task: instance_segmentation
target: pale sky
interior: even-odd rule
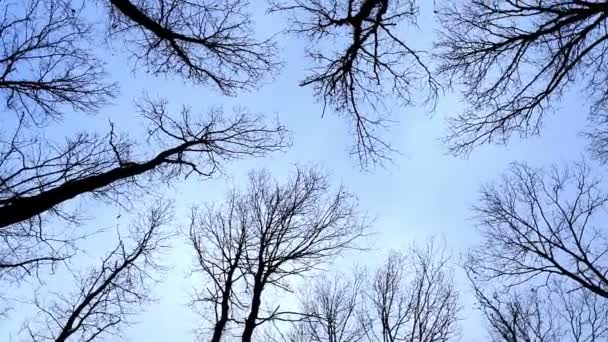
[[[68,115],[63,123],[52,126],[51,134],[61,137],[72,131],[99,125],[99,131],[106,131],[109,118],[124,131],[135,132],[140,128],[133,109],[133,99],[145,93],[166,97],[175,108],[182,104],[188,104],[195,110],[221,104],[228,110],[233,106],[245,106],[253,111],[275,116],[293,132],[294,144],[287,152],[273,154],[265,159],[251,159],[230,163],[224,174],[213,180],[201,181],[195,177],[176,182],[174,187],[165,190],[166,197],[175,199],[176,214],[175,229],[186,223],[189,206],[221,199],[231,185],[243,185],[245,176],[251,169],[265,167],[278,178],[285,177],[294,163],[316,163],[329,172],[335,184],[343,183],[359,197],[360,208],[376,219],[372,227],[376,234],[370,243],[372,250],[366,253],[357,253],[336,261],[330,269],[345,269],[356,263],[373,266],[388,250],[408,247],[414,241],[423,241],[430,236],[444,237],[456,263],[458,256],[476,242],[477,236],[469,208],[475,203],[477,191],[482,184],[498,178],[511,162],[522,161],[539,166],[579,159],[584,150],[585,139],[578,136],[585,123],[580,116],[587,111],[583,100],[576,96],[566,96],[556,113],[545,118],[545,125],[541,136],[525,140],[513,139],[508,146],[486,146],[474,150],[468,158],[449,156],[440,140],[445,132],[444,119],[456,113],[462,106],[458,92],[447,89],[433,114],[424,108],[400,108],[393,115],[398,122],[386,136],[402,154],[394,156],[393,164],[363,172],[347,152],[352,141],[346,130],[346,122],[329,112],[321,119],[322,106],[315,102],[310,89],[297,86],[309,61],[303,58],[302,43],[293,37],[280,36],[280,45],[285,66],[274,82],[270,82],[256,91],[233,98],[223,98],[207,87],[184,84],[182,80],[150,77],[142,73],[131,74],[131,66],[119,52],[109,57],[111,78],[121,83],[121,95],[113,105],[102,109],[97,116],[74,120]],[[166,259],[170,268],[154,291],[161,300],[149,306],[138,319],[140,323],[128,329],[127,336],[131,341],[192,341],[193,316],[186,305],[190,289],[196,285],[186,275],[193,254],[179,237]],[[461,271],[457,268],[457,278],[462,297],[464,319],[461,323],[463,341],[482,341],[484,336],[483,323],[471,308],[471,297]],[[420,31],[405,39],[420,48],[429,48],[435,36],[432,9],[423,1],[419,21]],[[85,225],[91,229],[130,222],[128,213],[117,218],[117,210],[106,206],[96,206],[86,212],[91,219]],[[262,10],[255,20],[261,34],[275,33],[283,27],[276,16],[266,16]],[[0,323],[0,340],[15,340],[20,322]],[[91,248],[102,252],[114,246],[112,239],[105,236],[86,243]],[[56,278],[48,282],[62,288],[70,288],[70,283],[64,278]]]

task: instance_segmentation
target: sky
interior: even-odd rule
[[[482,146],[465,157],[452,157],[440,140],[445,135],[445,119],[456,114],[463,106],[457,89],[446,89],[433,113],[424,107],[397,108],[392,116],[398,121],[385,136],[401,154],[393,154],[393,163],[363,172],[348,152],[352,142],[345,121],[329,112],[321,118],[322,106],[314,100],[311,89],[297,86],[310,62],[303,58],[303,44],[293,37],[279,36],[281,57],[286,63],[276,79],[251,92],[228,99],[206,86],[193,86],[178,78],[153,77],[142,73],[132,73],[132,63],[126,63],[124,54],[120,51],[106,52],[109,76],[121,85],[121,94],[112,105],[105,107],[95,116],[66,120],[51,127],[49,135],[60,137],[84,128],[106,130],[110,119],[123,131],[132,133],[142,130],[134,113],[133,99],[145,93],[166,97],[174,108],[186,103],[195,111],[222,104],[227,110],[235,106],[243,106],[257,112],[276,117],[293,132],[293,146],[285,152],[274,153],[266,158],[242,160],[230,163],[219,177],[203,181],[193,177],[162,190],[167,197],[175,200],[175,218],[173,226],[178,230],[184,228],[190,206],[220,200],[231,186],[243,186],[248,171],[266,167],[276,178],[283,179],[296,163],[304,164],[315,163],[328,172],[334,184],[342,183],[358,197],[361,209],[375,218],[372,228],[375,233],[367,242],[370,252],[348,253],[329,266],[329,270],[344,270],[356,263],[373,266],[391,249],[407,248],[413,241],[424,242],[428,237],[437,236],[444,239],[455,263],[478,239],[470,207],[474,205],[480,186],[498,178],[513,161],[527,162],[536,167],[580,159],[586,142],[579,134],[585,124],[580,115],[586,112],[582,97],[567,93],[554,114],[546,118],[542,135],[524,140],[512,139],[507,146]],[[193,341],[190,331],[197,322],[186,305],[190,291],[196,285],[188,275],[193,253],[179,236],[165,259],[169,267],[154,291],[158,301],[150,305],[137,319],[139,323],[127,329],[126,336],[133,341]],[[456,267],[456,278],[465,308],[461,324],[462,341],[483,341],[484,335],[483,323],[471,306],[471,297],[461,270]],[[435,37],[436,25],[431,6],[422,2],[418,31],[407,32],[406,40],[418,48],[429,49]],[[116,208],[100,205],[86,212],[90,219],[85,224],[92,228],[119,224],[128,225],[130,214],[118,217]],[[261,35],[273,34],[282,29],[281,19],[263,13],[263,8],[257,8],[255,17],[256,27]],[[112,233],[86,242],[94,255],[112,247]],[[9,340],[16,340],[15,325],[0,322],[0,339],[8,333]],[[49,282],[61,288],[71,286],[66,279],[54,279]],[[90,258],[83,257],[81,263],[85,264]],[[427,63],[434,65],[432,58],[428,58]]]

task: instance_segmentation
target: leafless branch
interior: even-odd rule
[[[283,339],[276,339],[285,342],[302,342],[306,341],[317,342],[350,342],[363,341],[370,326],[366,322],[361,311],[363,307],[362,303],[365,296],[365,276],[358,271],[352,275],[336,274],[331,278],[324,276],[306,290],[303,291],[304,295],[301,301],[303,319],[293,324],[293,329],[286,333],[281,333]]]
[[[40,311],[40,318],[27,326],[26,330],[33,341],[49,341],[62,342],[74,339],[82,341],[92,341],[105,336],[120,334],[125,325],[131,324],[131,319],[151,298],[149,285],[153,278],[153,272],[161,268],[156,255],[166,247],[167,234],[161,232],[162,226],[168,224],[171,216],[170,206],[162,205],[151,209],[140,221],[135,223],[132,229],[131,241],[120,239],[116,247],[102,259],[100,265],[94,267],[85,276],[77,277],[79,289],[68,296],[57,295],[56,300],[49,304],[47,300],[37,300],[36,304]]]
[[[275,60],[276,49],[272,39],[257,41],[254,36],[251,19],[246,11],[247,1],[241,0],[133,0],[105,0],[111,16],[110,39],[124,39],[133,56],[152,74],[176,74],[197,83],[211,82],[226,94],[234,94],[236,90],[253,87],[263,77],[274,72],[278,66]]]
[[[42,214],[48,211],[56,213],[60,204],[83,194],[92,194],[96,196],[117,196],[127,186],[134,185],[140,175],[149,174],[163,181],[169,181],[177,177],[193,174],[208,177],[216,173],[222,166],[224,162],[248,156],[257,156],[284,148],[288,143],[285,130],[281,125],[268,126],[261,116],[240,111],[230,118],[224,117],[219,109],[212,110],[206,117],[198,119],[192,116],[190,109],[184,107],[178,117],[169,115],[166,102],[148,100],[140,105],[140,113],[149,123],[149,141],[157,143],[161,150],[147,159],[139,161],[132,159],[134,144],[125,138],[117,140],[113,131],[105,137],[83,133],[61,145],[52,145],[45,141],[12,139],[8,141],[0,155],[0,164],[2,171],[0,178],[0,227],[6,227]]]
[[[0,231],[0,282],[12,282],[17,283],[29,276],[35,276],[40,280],[41,270],[48,270],[52,273],[58,263],[68,260],[77,250],[76,242],[86,236],[82,234],[78,234],[64,226],[61,232],[52,232],[49,228],[43,229],[40,219],[33,218],[5,230]]]
[[[439,10],[443,30],[438,46],[438,56],[442,61],[439,71],[448,77],[464,85],[464,96],[469,104],[469,108],[452,120],[447,140],[453,153],[465,152],[480,144],[493,142],[504,143],[514,134],[525,137],[531,134],[539,134],[544,116],[560,98],[565,90],[570,89],[578,82],[587,83],[583,96],[593,104],[592,113],[604,111],[608,100],[608,70],[605,60],[608,50],[608,35],[606,29],[608,21],[608,4],[602,1],[563,1],[553,0],[497,1],[475,0],[461,2]]]
[[[605,208],[608,200],[606,193],[602,188],[600,179],[593,176],[585,163],[579,163],[569,167],[559,168],[555,167],[549,170],[536,169],[520,164],[514,164],[501,183],[484,187],[481,192],[481,202],[476,208],[483,238],[482,243],[469,255],[469,267],[481,280],[500,279],[502,284],[514,286],[537,279],[541,285],[552,279],[562,279],[571,283],[573,287],[580,287],[604,298],[608,298],[608,242],[602,227]]]
[[[280,185],[272,180],[266,172],[252,173],[250,177],[251,185],[246,199],[254,216],[254,224],[251,234],[255,244],[246,255],[247,264],[252,295],[249,310],[242,333],[242,342],[250,342],[259,319],[262,300],[262,291],[269,286],[285,288],[285,280],[289,277],[303,275],[308,271],[329,260],[345,249],[354,247],[357,240],[365,234],[366,224],[358,217],[353,196],[341,187],[336,193],[332,194],[327,178],[314,169],[298,169],[285,185]]]
[[[4,1],[0,7],[0,94],[4,99],[6,108],[26,117],[30,121],[40,125],[48,117],[56,119],[61,117],[66,106],[76,110],[88,112],[98,109],[116,94],[116,85],[104,81],[105,75],[102,62],[90,53],[87,44],[91,39],[91,27],[81,21],[80,9],[69,7],[64,1],[56,0],[43,1],[37,0],[27,1]]]
[[[426,88],[428,92],[425,101],[434,102],[440,87],[423,61],[423,52],[410,47],[398,33],[403,23],[414,25],[418,12],[414,0],[350,0],[346,1],[328,0],[272,0],[271,12],[291,12],[289,32],[308,38],[312,44],[306,54],[316,63],[309,75],[301,82],[302,86],[312,86],[316,95],[323,103],[348,118],[352,125],[356,141],[353,151],[363,166],[390,158],[389,154],[392,150],[389,144],[380,137],[380,131],[387,123],[386,97],[392,95],[403,105],[411,105],[418,94],[412,92],[412,88]]]
[[[290,291],[288,280],[300,276],[328,261],[345,249],[356,247],[357,240],[365,234],[366,224],[357,212],[355,200],[342,186],[333,194],[327,178],[314,169],[297,168],[295,173],[283,184],[274,181],[267,172],[251,172],[250,185],[246,192],[233,192],[225,205],[217,208],[195,227],[194,237],[212,235],[206,239],[196,239],[209,248],[203,253],[197,253],[204,272],[215,284],[208,287],[206,300],[215,308],[212,313],[220,312],[212,320],[215,327],[219,327],[226,311],[220,308],[222,300],[229,304],[226,308],[231,312],[235,306],[245,315],[246,319],[228,318],[243,327],[239,334],[241,341],[250,342],[256,328],[268,322],[292,320],[298,313],[283,310],[279,307],[271,308],[267,313],[263,308],[263,292],[273,289]],[[232,288],[240,291],[227,291],[229,278],[241,285],[231,284]],[[236,259],[237,251],[242,250],[243,255]],[[233,274],[228,278],[230,270],[237,267]],[[232,298],[226,299],[225,294],[231,294]]]
[[[367,313],[372,326],[367,335],[369,341],[395,342],[400,341],[416,342],[421,341],[447,341],[455,338],[457,334],[457,325],[459,318],[460,306],[458,302],[458,292],[455,287],[452,273],[448,261],[448,257],[442,247],[436,245],[433,241],[429,241],[428,245],[423,248],[415,247],[409,251],[402,253],[392,252],[386,261],[375,273],[368,293],[369,301]]]
[[[192,303],[194,307],[202,311],[202,318],[207,320],[211,324],[211,329],[199,328],[201,335],[212,330],[210,342],[220,342],[230,322],[234,320],[235,307],[240,310],[243,306],[236,294],[240,289],[239,285],[244,275],[243,271],[246,249],[249,245],[248,232],[250,221],[247,210],[234,191],[228,197],[225,204],[220,207],[209,207],[204,210],[193,210],[189,234],[190,241],[196,253],[196,265],[193,273],[202,274],[206,285],[202,284],[196,291]]]
[[[608,336],[608,301],[588,291],[568,290],[555,283],[548,287],[537,289],[528,287],[518,290],[496,291],[486,287],[482,287],[483,283],[471,278],[477,302],[488,324],[488,331],[491,341],[500,342],[534,341],[543,342],[563,341],[568,342],[589,342],[604,339]]]

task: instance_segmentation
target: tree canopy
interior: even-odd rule
[[[118,339],[154,299],[152,290],[167,267],[162,256],[172,242],[186,240],[193,259],[191,275],[196,281],[189,306],[200,316],[193,330],[199,340],[358,342],[448,342],[459,338],[463,307],[454,269],[463,267],[491,341],[595,341],[608,339],[608,234],[604,225],[608,195],[599,169],[608,159],[608,2],[596,0],[437,0],[430,4],[412,0],[159,0],[4,0],[0,5],[0,318],[11,320],[10,302],[28,305],[34,313],[16,334],[25,341],[92,341]],[[589,157],[550,167],[515,161],[499,180],[482,186],[473,211],[481,239],[468,250],[461,266],[431,239],[426,245],[389,252],[379,265],[359,265],[350,272],[330,271],[333,262],[349,252],[368,253],[375,227],[348,184],[332,184],[344,175],[331,175],[313,164],[297,164],[284,179],[263,168],[250,170],[246,186],[234,186],[221,202],[207,203],[197,198],[189,216],[174,210],[173,203],[179,192],[155,193],[157,189],[224,176],[229,165],[244,159],[274,157],[292,147],[294,133],[283,122],[292,113],[267,114],[238,105],[242,95],[253,94],[282,76],[283,67],[300,62],[296,88],[318,103],[318,116],[333,115],[342,118],[341,132],[350,137],[352,162],[367,172],[384,165],[399,153],[387,132],[408,115],[419,114],[424,106],[434,114],[446,93],[459,93],[463,108],[448,114],[442,147],[454,155],[471,154],[478,147],[541,134],[544,122],[557,112],[592,124],[580,136],[587,140]],[[109,118],[105,126],[79,124],[84,117],[100,117],[117,103],[124,88],[110,63],[115,60],[134,77],[144,74],[170,79],[234,104],[232,111],[208,103],[207,110],[194,110],[200,98],[178,99],[144,94],[119,110],[139,127],[123,127]],[[95,211],[102,203],[125,213],[134,223],[120,225]],[[420,43],[418,22],[433,25],[437,28],[431,44]],[[560,104],[576,93],[584,110],[562,113]],[[86,242],[115,229],[112,245],[87,246]],[[286,56],[285,41],[303,47],[296,63]],[[273,23],[271,33],[258,26],[260,19]],[[293,306],[272,301],[282,297],[294,299]],[[13,294],[34,288],[25,300]],[[50,290],[56,281],[62,282],[62,292]]]

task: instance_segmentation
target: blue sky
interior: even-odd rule
[[[184,225],[190,205],[221,199],[231,185],[243,185],[245,176],[251,169],[265,167],[280,179],[287,174],[294,163],[315,163],[327,170],[336,184],[341,182],[359,197],[360,207],[376,219],[372,228],[376,233],[370,244],[372,250],[367,253],[350,254],[336,261],[329,269],[344,269],[356,262],[373,266],[390,248],[399,249],[432,236],[443,236],[455,259],[477,240],[477,236],[469,208],[474,204],[480,185],[497,178],[512,161],[523,161],[538,166],[578,159],[583,151],[585,140],[577,135],[586,125],[581,115],[587,112],[584,100],[574,94],[566,96],[555,114],[547,117],[542,135],[525,140],[513,139],[508,146],[484,146],[473,151],[467,158],[450,156],[440,141],[445,132],[445,118],[455,114],[462,106],[457,90],[446,90],[433,114],[423,107],[399,108],[393,114],[398,122],[386,136],[402,154],[394,156],[394,163],[365,172],[348,153],[352,141],[346,129],[346,122],[329,112],[321,119],[322,106],[313,99],[310,89],[297,86],[308,63],[303,57],[303,45],[294,38],[280,36],[280,45],[285,66],[274,82],[268,82],[258,90],[232,98],[225,98],[207,87],[190,85],[177,78],[151,77],[142,73],[133,74],[120,51],[108,56],[110,77],[121,84],[121,95],[113,105],[102,109],[97,116],[74,119],[67,115],[65,122],[52,126],[51,134],[58,137],[83,128],[105,130],[109,118],[125,131],[136,132],[141,128],[134,114],[133,99],[146,93],[166,97],[175,108],[182,104],[188,104],[195,110],[221,104],[228,110],[234,106],[245,106],[253,111],[275,116],[293,132],[294,146],[284,153],[276,153],[264,159],[238,161],[230,164],[223,175],[212,180],[201,181],[194,177],[163,190],[168,197],[175,199],[176,215],[175,226]],[[178,237],[167,259],[170,267],[155,291],[160,300],[152,305],[138,318],[140,324],[128,329],[127,336],[133,341],[191,341],[192,316],[186,304],[189,290],[195,285],[186,273],[193,254]],[[466,308],[462,329],[463,341],[482,341],[484,325],[470,308],[471,299],[461,273],[457,268],[457,276]],[[418,33],[407,32],[413,44],[422,48],[430,48],[435,35],[435,25],[431,7],[423,2]],[[85,224],[93,228],[103,225],[128,224],[128,214],[117,220],[116,209],[101,206],[87,212],[92,219]],[[255,19],[261,34],[275,33],[282,28],[276,16],[267,16],[260,10]],[[109,249],[112,245],[111,234],[88,244],[93,248]],[[63,278],[56,286],[68,288],[69,284]]]

